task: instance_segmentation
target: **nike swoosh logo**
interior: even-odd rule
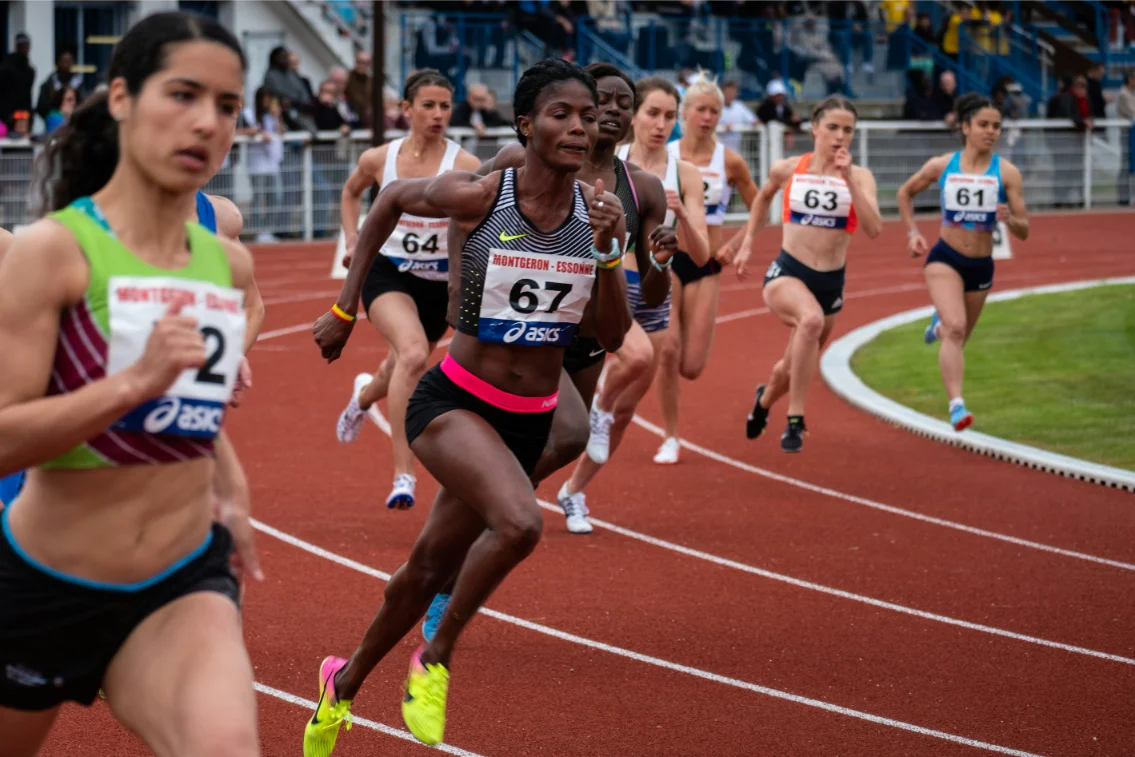
[[[599,350],[589,352],[589,356],[592,357],[597,356],[605,352],[607,350],[603,349],[599,349]]]
[[[499,235],[499,241],[504,242],[510,241],[524,237],[528,235],[527,233],[512,235],[507,234],[502,230]]]

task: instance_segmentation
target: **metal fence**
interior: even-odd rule
[[[288,133],[284,159],[272,173],[249,174],[245,140],[239,137],[226,164],[205,190],[232,199],[243,212],[248,239],[317,239],[338,236],[340,192],[362,151],[369,147],[369,132],[357,132],[351,135]],[[1026,203],[1032,211],[1061,207],[1098,208],[1132,204],[1131,122],[1116,120],[1099,121],[1092,132],[1078,132],[1066,121],[1029,120],[1006,123],[998,152],[1022,170]],[[959,148],[958,134],[937,123],[890,121],[860,121],[852,147],[854,161],[873,170],[877,183],[880,208],[885,217],[897,214],[896,190],[931,157]],[[763,184],[773,161],[806,153],[813,146],[810,131],[795,132],[775,123],[720,134],[721,139],[745,158],[755,179]],[[26,141],[0,140],[0,225],[9,228],[32,221],[28,208],[32,159],[39,146]],[[450,136],[483,161],[515,139],[511,129],[494,129],[479,137],[470,129],[451,129]],[[937,187],[931,187],[916,198],[916,210],[935,210],[938,205]],[[748,212],[735,192],[727,220],[744,221]],[[781,217],[774,209],[772,223]]]

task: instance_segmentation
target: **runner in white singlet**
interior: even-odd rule
[[[411,394],[427,367],[427,359],[447,329],[448,281],[448,220],[403,215],[368,273],[362,292],[362,302],[368,317],[389,345],[389,353],[374,375],[362,373],[355,378],[351,399],[337,422],[337,438],[344,443],[353,442],[360,434],[368,409],[385,397],[393,447],[394,485],[385,502],[388,508],[406,509],[413,506],[416,481],[413,471],[413,457],[405,435],[405,410]],[[471,171],[479,167],[480,161],[444,135],[452,113],[452,84],[437,70],[425,69],[412,73],[405,82],[403,109],[411,123],[409,136],[364,152],[343,191],[341,207],[342,224],[348,253],[344,263],[348,267],[359,234],[361,197],[376,179],[384,189],[399,179],[433,177],[454,169]]]

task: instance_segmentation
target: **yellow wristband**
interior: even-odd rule
[[[331,311],[335,316],[348,323],[352,323],[357,317],[344,312],[336,303],[332,305]]]

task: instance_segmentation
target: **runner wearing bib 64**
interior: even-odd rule
[[[413,507],[416,479],[413,470],[413,455],[405,436],[406,404],[426,369],[429,356],[447,329],[448,219],[403,215],[370,267],[360,295],[369,319],[386,341],[390,351],[374,375],[356,375],[351,399],[337,421],[337,438],[347,444],[359,437],[368,409],[380,399],[387,398],[394,462],[394,484],[386,500],[387,508],[402,509]],[[356,248],[362,194],[377,180],[383,190],[399,179],[433,177],[451,170],[474,171],[481,162],[444,135],[452,113],[452,83],[436,69],[423,69],[409,74],[404,85],[403,112],[410,121],[410,135],[364,152],[342,192],[341,213],[348,254],[344,262],[348,266]]]
[[[668,149],[673,156],[697,167],[704,196],[705,222],[711,257],[703,264],[698,265],[690,255],[680,252],[674,258],[673,272],[676,279],[673,286],[672,325],[664,341],[656,380],[663,417],[664,439],[653,461],[660,464],[677,464],[680,450],[679,431],[679,413],[680,379],[695,380],[705,371],[712,345],[718,309],[721,265],[730,263],[744,237],[736,235],[728,242],[723,242],[723,225],[733,188],[737,190],[748,207],[755,200],[758,190],[745,160],[737,153],[718,141],[715,135],[724,105],[724,96],[717,84],[703,72],[699,72],[683,95],[681,109],[683,132],[681,139],[668,144]]]
[[[320,668],[319,704],[305,731],[304,757],[327,757],[365,677],[422,617],[437,592],[456,574],[453,596],[433,639],[413,654],[402,709],[408,730],[427,745],[443,741],[451,655],[459,633],[509,573],[532,552],[542,535],[542,516],[529,478],[545,447],[560,384],[564,351],[574,338],[589,300],[595,299],[596,337],[605,349],[617,351],[631,322],[619,241],[625,238],[625,216],[619,200],[597,181],[594,189],[575,180],[597,132],[597,93],[594,79],[576,64],[550,58],[526,70],[517,85],[513,107],[519,139],[527,151],[525,166],[483,176],[455,171],[433,180],[399,180],[380,195],[362,230],[358,252],[347,276],[348,288],[335,307],[347,314],[327,313],[315,323],[315,338],[327,360],[337,359],[350,332],[350,317],[362,279],[363,255],[387,238],[401,213],[448,218],[462,231],[461,246],[450,249],[451,261],[461,269],[460,299],[452,303],[457,330],[444,362],[428,370],[410,401],[406,424],[413,451],[442,487],[407,563],[395,573],[386,589],[385,600],[351,659],[327,657]]]
[[[831,96],[819,104],[812,115],[814,152],[776,162],[753,204],[742,247],[736,256],[737,274],[744,281],[759,231],[767,225],[772,200],[783,189],[783,236],[781,254],[769,265],[764,279],[763,296],[766,304],[792,332],[783,358],[775,364],[768,382],[757,387],[755,405],[746,420],[746,435],[750,440],[760,436],[767,424],[770,407],[784,394],[789,394],[788,422],[781,439],[781,450],[793,454],[803,447],[805,398],[818,362],[818,355],[830,335],[843,302],[847,250],[854,232],[860,228],[872,240],[880,234],[883,226],[877,204],[875,179],[868,169],[853,165],[848,149],[854,136],[857,115],[853,103],[843,96]]]
[[[4,755],[35,755],[66,700],[89,705],[102,687],[114,715],[157,753],[259,756],[252,669],[242,640],[236,560],[245,572],[261,577],[251,542],[246,481],[221,426],[235,383],[246,329],[242,290],[252,283],[252,259],[246,248],[186,220],[194,213],[195,193],[216,172],[232,144],[246,69],[239,43],[220,25],[195,15],[159,12],[136,23],[116,45],[108,68],[108,91],[87,99],[49,140],[36,164],[35,192],[45,216],[17,235],[0,268],[0,353],[22,358],[0,363],[0,474],[28,469],[26,487],[0,515],[0,670],[0,723]],[[223,501],[216,523],[213,496]]]
[[[900,214],[908,229],[908,251],[913,258],[927,253],[928,247],[914,220],[913,197],[937,181],[940,188],[942,217],[940,238],[928,255],[923,270],[935,312],[923,336],[927,345],[940,340],[938,362],[947,394],[949,421],[958,432],[972,425],[973,417],[963,401],[964,348],[979,318],[994,278],[993,235],[1001,221],[1012,235],[1021,240],[1028,239],[1029,225],[1020,172],[1014,165],[993,152],[1002,130],[1002,113],[988,98],[972,93],[959,98],[955,106],[956,123],[960,125],[964,147],[959,151],[931,159],[900,188],[897,197]]]

